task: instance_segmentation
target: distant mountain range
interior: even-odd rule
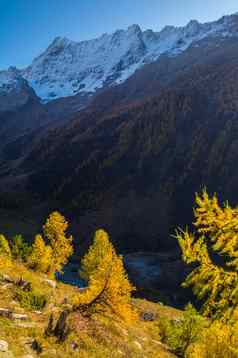
[[[238,149],[238,16],[234,14],[204,25],[192,20],[185,28],[167,27],[158,33],[148,30],[143,32],[137,25],[94,40],[77,43],[66,39],[57,38],[28,68],[20,71],[14,68],[0,72],[0,206],[18,210],[23,207],[33,213],[32,208],[45,206],[46,210],[62,208],[66,215],[79,217],[81,239],[89,238],[94,229],[102,226],[107,228],[118,245],[125,250],[157,250],[166,246],[173,247],[174,243],[170,236],[176,225],[190,224],[192,217],[192,207],[194,192],[205,185],[233,203],[238,203],[238,170],[236,165]]]
[[[194,20],[190,21],[187,26],[183,27],[166,26],[161,32],[155,32],[151,30],[142,31],[138,25],[133,25],[126,30],[118,30],[112,34],[105,34],[94,40],[75,42],[65,38],[57,37],[43,53],[33,61],[29,67],[21,71],[11,69],[0,73],[0,90],[9,92],[11,87],[21,86],[21,76],[28,81],[29,86],[33,88],[37,95],[42,101],[47,102],[57,98],[72,96],[79,93],[86,93],[91,94],[100,89],[121,83],[128,79],[135,71],[150,63],[154,62],[162,55],[175,56],[186,50],[191,44],[195,45],[199,40],[209,37],[229,37],[238,35],[236,16],[226,16],[218,21],[202,24]]]

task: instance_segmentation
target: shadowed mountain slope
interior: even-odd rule
[[[168,237],[173,231],[175,226],[191,222],[193,193],[205,184],[210,191],[216,190],[233,203],[238,202],[238,193],[237,188],[238,172],[236,161],[238,150],[238,67],[236,59],[238,51],[238,42],[234,38],[220,42],[202,41],[200,45],[179,56],[176,62],[172,59],[167,59],[168,66],[178,66],[178,73],[163,89],[158,81],[150,82],[150,72],[156,74],[156,67],[162,74],[166,59],[143,69],[139,81],[147,92],[149,82],[155,89],[158,84],[158,91],[152,90],[153,98],[113,106],[114,100],[106,106],[103,102],[106,98],[103,93],[94,104],[69,123],[60,128],[56,128],[35,144],[31,152],[20,167],[13,173],[15,182],[24,174],[24,187],[27,192],[43,201],[53,198],[68,213],[77,213],[80,220],[80,230],[82,237],[88,237],[96,227],[105,226],[123,249],[159,249],[165,246],[174,247],[174,241]],[[118,89],[125,93],[122,88],[134,84],[133,80],[139,77],[139,73]],[[115,89],[108,93],[109,98],[115,96]]]

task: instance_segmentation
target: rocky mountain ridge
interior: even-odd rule
[[[90,96],[99,90],[125,82],[137,70],[148,64],[157,60],[161,55],[175,56],[186,50],[190,45],[194,45],[203,38],[211,37],[232,37],[238,35],[238,16],[236,14],[229,16],[225,16],[218,21],[202,24],[194,20],[190,21],[185,27],[167,26],[159,32],[148,30],[142,31],[138,25],[132,25],[126,30],[118,30],[111,34],[104,34],[99,38],[87,41],[77,42],[65,38],[57,37],[41,55],[33,60],[32,64],[22,71],[17,71],[18,75],[27,80],[29,85],[43,102],[48,102],[58,98],[73,96],[77,94],[86,94]],[[13,71],[10,67],[9,71],[0,71],[0,91],[9,92],[11,85],[15,86],[17,82],[11,80]]]

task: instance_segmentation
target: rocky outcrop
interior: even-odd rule
[[[8,348],[8,343],[6,341],[2,340],[0,340],[0,352],[7,352],[9,347]]]
[[[10,309],[4,308],[0,308],[0,317],[2,317],[14,320],[25,321],[28,319],[28,315],[26,314],[18,313],[14,313],[14,311]]]
[[[57,285],[56,281],[48,279],[44,279],[41,281],[50,287],[54,289],[58,286]]]
[[[15,358],[13,354],[9,349],[9,346],[7,341],[0,339],[0,358]]]

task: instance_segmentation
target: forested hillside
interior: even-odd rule
[[[237,202],[236,189],[237,170],[234,164],[237,150],[237,85],[238,69],[235,57],[237,46],[234,40],[228,40],[214,52],[208,50],[206,59],[190,68],[178,77],[166,88],[160,90],[159,95],[145,101],[115,108],[100,107],[97,101],[91,108],[81,113],[72,121],[63,127],[53,130],[41,140],[36,142],[30,153],[10,178],[8,189],[11,190],[11,185],[21,185],[19,190],[47,202],[49,198],[60,204],[69,215],[77,214],[80,218],[81,232],[85,237],[100,225],[107,228],[121,248],[146,249],[157,249],[163,247],[170,247],[175,244],[169,237],[176,225],[190,223],[192,214],[191,208],[194,192],[205,185],[212,191],[218,191],[221,198],[227,198],[233,203]],[[8,176],[1,182],[8,183]],[[104,93],[101,101],[103,105]]]

